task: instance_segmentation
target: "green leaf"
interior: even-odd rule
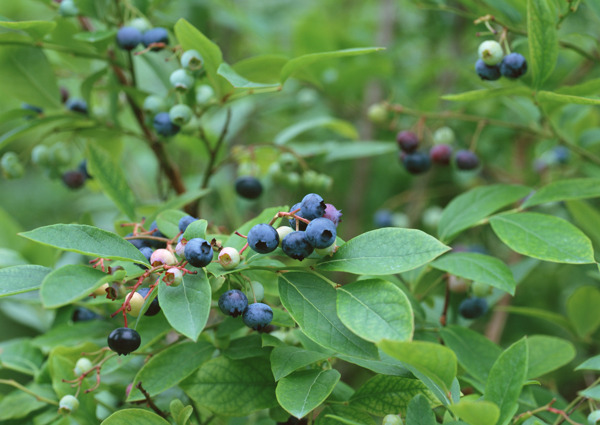
[[[220,415],[231,416],[245,416],[255,411],[273,407],[277,405],[275,394],[275,383],[271,373],[269,364],[262,358],[255,358],[240,360],[232,360],[222,356],[204,363],[197,372],[180,385],[190,398],[198,404]]]
[[[31,130],[44,125],[51,122],[65,120],[66,117],[63,114],[58,116],[49,116],[42,118],[38,118],[28,121],[22,125],[13,127],[13,128],[0,136],[0,148],[4,148],[6,146],[11,142],[16,139],[23,136],[27,132]]]
[[[26,393],[20,390],[15,390],[0,400],[0,420],[3,421],[11,419],[19,419],[24,418],[30,413],[47,406],[46,402],[37,400],[35,396]],[[40,396],[55,400],[56,396],[50,385],[43,385],[32,383],[25,386],[32,392]],[[21,420],[15,423],[23,423]]]
[[[165,282],[160,280],[158,297],[161,309],[168,321],[175,330],[193,340],[196,341],[206,324],[210,312],[211,298],[211,288],[208,279],[204,270],[199,269],[197,274],[186,274],[183,279],[183,283],[176,287],[167,286]]]
[[[383,339],[399,341],[408,341],[412,339],[414,327],[414,319],[411,304],[404,292],[390,282],[380,279],[370,279],[359,281],[342,286],[337,291],[337,310],[340,320],[353,332],[367,341],[378,342]]]
[[[172,345],[166,349],[151,357],[138,372],[135,377],[133,385],[127,401],[145,400],[144,396],[136,386],[140,381],[146,391],[153,397],[170,388],[178,384],[193,373],[205,362],[211,358],[215,350],[214,346],[207,342],[203,341],[196,343],[189,341],[184,342]]]
[[[108,152],[97,146],[95,142],[88,142],[87,147],[89,172],[99,184],[105,193],[115,204],[120,210],[132,220],[136,219],[135,208],[135,202],[133,193],[128,185],[121,167]]]
[[[579,392],[580,395],[584,397],[600,401],[600,385],[592,387]]]
[[[600,247],[600,228],[595,224],[600,222],[600,212],[587,202],[583,201],[572,200],[565,202],[567,209],[574,222],[584,233],[590,237],[595,247]]]
[[[184,231],[183,237],[188,241],[194,238],[199,238],[206,239],[207,220],[200,219],[193,222],[187,227],[185,233]]]
[[[290,60],[283,66],[280,76],[280,82],[283,84],[288,78],[292,77],[301,70],[314,63],[324,60],[342,57],[361,55],[383,50],[385,48],[377,47],[372,47],[368,48],[355,48],[333,51],[308,54],[297,57]]]
[[[251,81],[240,75],[227,63],[223,62],[220,65],[217,70],[217,74],[223,77],[235,88],[251,89],[272,88],[279,88],[280,84],[277,83],[273,84],[267,84],[255,82]]]
[[[521,393],[521,389],[526,379],[528,367],[528,348],[527,341],[525,338],[516,342],[501,354],[492,367],[486,383],[484,394],[484,400],[494,403],[500,408],[500,416],[496,424],[498,425],[505,424],[515,413],[518,407],[518,400]]]
[[[517,86],[515,87],[507,87],[488,89],[476,90],[455,94],[450,94],[441,96],[442,99],[452,101],[473,101],[494,98],[494,97],[514,95],[530,96],[532,93],[529,88],[521,86]]]
[[[590,358],[585,361],[575,368],[574,370],[600,370],[600,355],[596,355],[596,356]]]
[[[526,307],[507,306],[505,307],[496,307],[502,310],[506,311],[510,313],[518,314],[536,318],[545,320],[563,328],[569,332],[573,332],[573,328],[568,320],[562,315],[545,310],[541,309]]]
[[[567,299],[567,315],[574,328],[579,336],[585,337],[596,331],[600,325],[600,312],[597,308],[600,303],[600,291],[596,288],[592,286],[581,286]]]
[[[97,288],[106,283],[114,281],[120,281],[126,274],[124,270],[119,270],[115,275],[111,275],[89,266],[71,264],[59,268],[53,271],[46,276],[41,286],[40,297],[45,308],[57,308],[88,297]]]
[[[378,416],[383,416],[391,412],[405,415],[410,401],[415,396],[420,394],[423,395],[431,410],[431,405],[437,404],[437,400],[429,391],[423,383],[419,380],[410,378],[384,375],[377,375],[370,379],[358,389],[350,399],[350,406],[364,410],[371,414]]]
[[[536,100],[539,102],[554,102],[564,104],[596,105],[600,105],[600,99],[596,98],[593,98],[577,96],[561,94],[545,91],[539,91],[536,95]]]
[[[179,232],[179,222],[181,218],[188,215],[181,211],[169,209],[162,212],[156,217],[157,226],[161,233],[163,233],[166,237],[170,238],[174,238]]]
[[[6,28],[14,30],[20,30],[25,32],[33,38],[37,40],[41,39],[47,34],[53,31],[57,25],[56,22],[50,21],[21,21],[17,22],[7,21],[0,21],[0,27]]]
[[[444,341],[445,345],[451,349],[456,354],[459,364],[471,375],[483,385],[485,384],[490,370],[502,351],[499,347],[484,336],[479,333],[464,327],[455,325],[451,325],[440,329],[440,334]]]
[[[133,424],[146,425],[170,425],[170,423],[155,413],[142,409],[133,408],[127,409],[119,410],[108,417],[108,418],[101,422],[101,425],[129,425]]]
[[[489,425],[497,423],[500,414],[500,410],[498,406],[492,402],[481,400],[475,400],[461,399],[460,402],[451,406],[450,410],[470,425]]]
[[[267,84],[275,84],[279,85],[279,76],[282,68],[288,60],[288,58],[283,56],[266,54],[247,58],[238,62],[233,65],[234,70],[239,74],[250,80]]]
[[[98,228],[93,226],[74,224],[56,224],[38,228],[28,232],[19,233],[19,235],[39,243],[64,250],[97,257],[119,260],[139,262],[145,264],[149,264],[144,255],[130,243],[113,233]]]
[[[438,237],[443,241],[447,242],[454,238],[460,232],[476,224],[498,210],[514,203],[529,194],[530,189],[524,186],[512,185],[493,185],[478,187],[460,195],[452,200],[443,211],[438,227]]]
[[[527,377],[530,379],[536,378],[561,367],[569,363],[576,356],[576,350],[572,343],[566,340],[556,337],[541,335],[535,335],[527,338],[529,356],[528,361],[528,368]]]
[[[190,190],[178,196],[172,198],[168,201],[166,203],[162,203],[157,209],[147,216],[146,222],[150,223],[155,220],[158,215],[162,212],[171,209],[176,209],[181,208],[190,203],[210,193],[211,189],[201,189],[197,190]]]
[[[317,418],[315,425],[338,425],[342,424],[347,425],[376,425],[376,423],[371,415],[365,412],[348,406],[337,404],[330,404],[324,408]]]
[[[542,260],[562,263],[585,264],[594,262],[594,254],[591,241],[584,233],[570,223],[563,219],[545,214],[523,212],[519,213],[508,213],[495,216],[490,219],[491,226],[495,233],[505,244],[518,253]]]
[[[52,271],[51,269],[42,266],[34,265],[20,265],[17,266],[0,269],[0,298],[13,295],[27,292],[39,289],[45,276]]]
[[[358,133],[354,125],[347,121],[330,117],[319,117],[298,122],[284,129],[275,136],[274,141],[275,145],[283,145],[304,132],[317,128],[326,128],[336,132],[340,135],[352,139],[358,139]]]
[[[42,107],[56,108],[60,106],[60,95],[54,72],[42,49],[36,47],[14,46],[4,46],[0,50],[0,88],[4,96],[15,98],[34,105]]]
[[[302,272],[290,272],[281,275],[279,279],[279,292],[282,304],[298,324],[306,336],[325,347],[340,353],[363,358],[374,359],[378,357],[376,348],[373,344],[360,338],[345,327],[338,317],[336,311],[336,290],[320,276]]]
[[[418,267],[427,263],[450,249],[431,236],[419,230],[399,228],[384,228],[364,233],[352,239],[339,248],[337,252],[331,257],[326,258],[315,265],[318,270],[331,271],[342,271],[362,275],[386,275],[404,272]]]
[[[25,374],[33,376],[38,373],[45,359],[45,357],[38,348],[33,345],[30,339],[18,339],[0,342],[0,369],[10,369]]]
[[[270,355],[271,349],[263,346],[261,335],[254,333],[243,337],[232,340],[227,348],[223,351],[223,355],[236,360],[254,357],[264,357]]]
[[[528,65],[531,71],[534,87],[539,88],[542,84],[551,74],[555,67],[558,55],[558,37],[556,27],[556,14],[554,3],[543,0],[527,0],[527,26],[529,49],[530,56]]]
[[[203,67],[210,82],[218,95],[222,95],[221,82],[218,78],[218,68],[223,62],[222,53],[219,47],[196,28],[186,20],[182,18],[178,20],[174,27],[175,34],[184,51],[194,49],[200,53],[203,59]]]
[[[328,358],[328,355],[313,351],[305,350],[301,348],[293,346],[281,346],[273,349],[270,356],[270,362],[275,381],[278,381],[282,378],[299,369],[317,362],[323,361]]]
[[[431,263],[431,267],[468,279],[490,285],[514,295],[516,284],[512,273],[506,264],[500,260],[494,257],[477,253],[451,253],[440,258]]]
[[[600,197],[600,179],[592,178],[581,178],[579,179],[568,179],[555,181],[543,187],[537,191],[522,204],[521,208],[527,208],[544,203],[553,202]]]
[[[448,391],[457,373],[457,359],[455,353],[447,347],[434,343],[423,341],[401,342],[384,340],[377,344],[384,352],[404,363],[412,366],[435,382],[447,391]]]
[[[284,409],[297,418],[303,417],[321,404],[329,395],[339,380],[341,375],[336,369],[322,370],[316,370],[311,370],[297,371],[288,376],[281,379],[277,385],[276,392],[277,401]]]
[[[346,140],[346,141],[292,142],[288,143],[288,147],[292,149],[298,154],[304,156],[323,156],[323,161],[327,163],[383,155],[396,154],[398,149],[396,144],[386,141],[352,141]]]
[[[409,403],[406,416],[406,423],[412,425],[436,425],[437,423],[430,403],[422,394],[418,394]]]

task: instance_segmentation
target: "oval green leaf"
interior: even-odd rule
[[[187,216],[184,212],[177,210],[170,209],[162,212],[157,215],[156,220],[159,231],[169,238],[174,238],[179,232],[179,222],[182,217]]]
[[[495,424],[498,420],[500,414],[500,410],[496,404],[492,402],[481,400],[470,400],[462,399],[456,404],[449,407],[451,411],[471,425],[486,425]]]
[[[275,380],[277,381],[295,371],[311,364],[317,362],[327,359],[329,356],[326,354],[313,351],[305,350],[301,348],[293,346],[281,346],[273,349],[270,356],[271,367]]]
[[[583,337],[592,334],[600,325],[600,311],[597,307],[600,303],[600,291],[596,288],[592,286],[582,286],[575,291],[567,300],[567,314],[570,322],[579,336]]]
[[[600,197],[600,179],[592,178],[582,178],[580,179],[570,179],[555,181],[543,187],[536,192],[523,203],[522,208],[527,208],[544,203],[571,200]]]
[[[101,425],[129,425],[133,424],[140,425],[170,425],[170,423],[158,415],[147,410],[134,408],[132,409],[126,409],[117,411],[101,422]]]
[[[334,255],[323,260],[315,265],[317,269],[327,271],[340,271],[363,275],[386,275],[404,272],[416,268],[429,262],[450,249],[434,238],[420,230],[397,228],[383,228],[362,234],[345,243]]]
[[[569,363],[575,357],[576,353],[575,347],[570,341],[555,337],[543,335],[535,335],[527,338],[529,356],[528,361],[528,368],[527,377],[530,379],[536,378],[559,368]],[[552,356],[547,354],[552,352]]]
[[[533,80],[533,84],[535,88],[539,88],[550,75],[554,69],[558,56],[558,37],[556,27],[556,12],[554,3],[543,0],[527,0],[527,23],[529,50],[530,55],[529,60],[529,64]]]
[[[281,379],[278,384],[276,390],[276,396],[279,403],[284,409],[297,418],[303,417],[321,404],[329,395],[339,380],[341,375],[336,369],[323,370],[315,369],[295,372],[288,376]]]
[[[340,320],[353,332],[367,341],[378,342],[384,339],[398,341],[408,341],[412,339],[414,327],[414,319],[411,304],[404,292],[390,282],[380,279],[367,279],[345,285],[337,289],[337,310]]]
[[[490,219],[491,226],[495,233],[505,244],[518,253],[542,260],[561,263],[585,264],[594,262],[594,254],[591,241],[583,232],[564,219],[544,214],[523,212],[525,213],[509,213],[495,216]]]
[[[31,291],[39,289],[46,275],[51,272],[51,269],[42,266],[34,265],[20,265],[17,266],[0,269],[0,297],[8,296]]]

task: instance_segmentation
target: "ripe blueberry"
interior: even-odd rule
[[[455,157],[455,161],[456,165],[459,170],[471,170],[476,169],[479,165],[479,160],[477,156],[474,152],[467,150],[461,150],[456,153]]]
[[[199,220],[189,215],[186,215],[179,220],[178,227],[180,232],[185,232],[188,226],[193,222]]]
[[[88,113],[88,108],[87,104],[83,99],[77,98],[69,98],[65,104],[68,110],[82,114],[87,115]]]
[[[144,314],[146,316],[153,316],[155,315],[160,311],[160,307],[158,297],[155,297],[150,304],[150,305]],[[137,291],[142,297],[146,298],[147,295],[149,291],[149,288],[141,288]]]
[[[86,179],[92,179],[93,177],[89,174],[87,165],[87,161],[88,160],[84,159],[79,163],[78,168],[78,170],[84,175]]]
[[[397,134],[396,139],[400,149],[405,152],[408,153],[414,152],[417,148],[419,144],[419,140],[417,136],[414,132],[408,131],[402,131]]]
[[[512,79],[518,78],[526,73],[527,69],[527,63],[525,58],[521,54],[513,52],[505,56],[500,65],[500,73],[505,77]]]
[[[459,306],[459,312],[462,317],[469,319],[474,319],[479,317],[483,315],[487,312],[488,306],[486,299],[477,297],[467,298],[468,299],[463,300]]]
[[[341,219],[342,214],[341,210],[337,210],[334,205],[330,204],[326,204],[325,212],[323,216],[323,217],[328,219],[332,221],[336,227],[337,227]]]
[[[186,243],[184,250],[184,255],[186,259],[192,266],[197,267],[205,267],[212,261],[213,257],[213,251],[211,245],[205,240],[201,238],[193,238]]]
[[[84,173],[79,170],[70,170],[63,173],[61,178],[64,184],[68,187],[72,189],[78,189],[82,187],[85,183],[86,178]]]
[[[137,28],[125,26],[119,29],[117,33],[116,38],[117,44],[121,49],[131,51],[141,42],[142,34]]]
[[[323,249],[332,245],[336,239],[336,228],[334,223],[329,219],[322,217],[313,220],[309,223],[305,232],[305,236],[308,242],[315,248]]]
[[[169,111],[169,117],[172,122],[177,125],[182,126],[190,122],[191,118],[192,120],[193,113],[192,109],[188,106],[184,104],[177,104],[172,107]]]
[[[563,146],[557,146],[552,149],[552,152],[554,155],[556,162],[560,164],[564,164],[568,162],[570,158],[570,153],[569,149]]]
[[[393,215],[391,211],[387,209],[380,209],[375,212],[373,219],[375,227],[380,228],[389,227],[393,227]]]
[[[432,162],[441,165],[448,165],[451,159],[452,149],[449,145],[445,144],[440,144],[432,147],[429,154]]]
[[[279,241],[279,237],[277,231],[271,226],[263,222],[252,227],[248,233],[247,237],[247,241],[251,249],[261,254],[265,254],[273,251],[278,247]]]
[[[310,193],[305,196],[301,202],[300,206],[302,215],[302,217],[311,220],[323,216],[325,212],[326,207],[325,203],[320,195],[314,193]]]
[[[263,303],[255,303],[247,306],[243,313],[242,318],[244,323],[249,327],[255,330],[259,331],[263,329],[272,321],[273,317],[273,312],[271,308],[267,305]]]
[[[478,49],[478,53],[479,57],[485,64],[490,65],[496,65],[501,62],[504,55],[501,45],[497,42],[493,40],[488,40],[481,43]]]
[[[300,223],[299,224],[299,230],[305,230],[307,225],[304,221],[297,220],[294,218],[289,218],[289,223],[292,228],[292,229],[296,229],[296,222]],[[291,212],[297,210],[301,207],[301,203],[296,203],[295,205],[291,207],[289,212]],[[301,210],[295,213],[296,216],[304,218],[303,214],[302,216],[302,212]]]
[[[259,197],[262,193],[263,187],[261,183],[257,178],[250,176],[242,176],[237,179],[235,183],[235,189],[238,195],[244,198],[249,199],[255,199]]]
[[[114,330],[110,333],[107,340],[109,348],[120,355],[127,355],[139,348],[141,342],[141,338],[138,332],[129,328],[122,327]]]
[[[430,169],[431,165],[431,161],[429,155],[423,152],[415,152],[408,154],[404,155],[402,161],[405,168],[409,173],[414,174],[421,174],[426,172]]]
[[[83,307],[78,307],[73,311],[72,318],[73,322],[89,321],[99,319],[103,317],[90,310]]]
[[[59,402],[59,407],[58,412],[64,414],[69,414],[74,411],[79,407],[79,402],[77,398],[72,395],[64,395]]]
[[[148,229],[151,233],[152,231],[151,236],[162,238],[166,238],[164,234],[158,230],[157,222],[153,221]],[[146,245],[149,245],[155,248],[166,248],[166,242],[155,240],[150,239],[146,241]]]
[[[496,65],[489,66],[484,63],[480,58],[475,64],[475,68],[476,72],[481,79],[491,81],[499,79],[501,75],[500,70],[500,66]]]
[[[161,27],[157,27],[149,30],[143,33],[141,41],[146,48],[152,45],[151,49],[152,51],[161,50],[164,46],[160,43],[164,43],[164,45],[168,45],[168,33],[166,29]]]
[[[200,69],[203,64],[203,59],[201,55],[198,51],[194,50],[186,50],[182,55],[180,61],[182,67],[191,71],[195,71]]]
[[[156,114],[153,120],[153,126],[157,133],[165,137],[169,137],[179,133],[180,127],[172,122],[168,112],[160,112]]]
[[[281,246],[284,253],[290,257],[301,261],[312,253],[314,248],[307,239],[305,231],[294,231],[286,236],[283,240]]]
[[[219,253],[218,257],[218,261],[225,270],[229,270],[233,269],[239,265],[240,261],[240,255],[237,249],[230,247],[224,247]]]
[[[141,247],[147,247],[147,241],[143,239],[128,239],[127,241],[133,245],[140,250],[143,248]],[[133,236],[133,233],[130,233],[125,236],[128,237]]]
[[[241,290],[234,289],[226,292],[221,295],[218,301],[219,308],[224,314],[236,317],[240,315],[244,312],[248,305],[248,300],[245,294]]]

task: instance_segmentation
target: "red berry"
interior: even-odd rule
[[[397,134],[396,139],[399,146],[401,150],[407,153],[411,153],[415,151],[419,144],[419,140],[416,134],[410,131],[402,131]]]
[[[450,162],[452,152],[452,148],[448,145],[444,144],[440,144],[432,147],[430,151],[430,157],[433,163],[444,165],[448,165]]]

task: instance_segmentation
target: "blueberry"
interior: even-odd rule
[[[491,81],[500,79],[501,74],[499,65],[494,65],[490,66],[485,64],[480,58],[475,64],[475,68],[476,72],[481,79]]]
[[[512,79],[518,78],[526,73],[527,69],[527,63],[525,57],[518,53],[513,52],[505,56],[500,65],[500,72],[502,76]]]
[[[114,330],[110,333],[107,339],[108,345],[110,349],[116,352],[120,355],[127,355],[139,348],[141,342],[141,338],[138,332],[129,328],[122,327]]]
[[[305,232],[307,241],[315,248],[323,249],[332,245],[336,239],[336,228],[334,223],[329,219],[322,217],[313,220],[309,223]]]
[[[151,263],[151,257],[153,253],[153,252],[152,248],[144,245],[143,244],[145,241],[141,239],[137,239],[132,240],[129,240],[129,242],[133,242],[134,241],[142,243],[142,245],[138,248],[143,255],[145,256],[149,263]],[[135,263],[137,266],[143,269],[149,269],[146,265],[138,263]]]
[[[554,155],[556,162],[560,164],[565,164],[569,161],[570,157],[570,153],[569,149],[563,146],[555,146],[552,151]]]
[[[49,165],[50,161],[50,149],[45,145],[41,144],[35,146],[32,150],[31,155],[31,159],[34,164],[45,166],[45,165]]]
[[[73,322],[91,321],[92,320],[100,319],[103,317],[86,308],[82,307],[78,307],[73,311],[72,318]]]
[[[290,257],[301,261],[312,253],[314,248],[307,239],[305,231],[294,231],[286,236],[283,240],[281,246],[284,253]]]
[[[93,177],[89,174],[87,165],[87,161],[88,160],[84,159],[79,163],[78,168],[78,170],[84,175],[86,179],[92,179]]]
[[[126,296],[129,300],[129,307],[127,313],[128,314],[134,317],[138,317],[144,304],[144,298],[139,292],[135,292],[132,294],[127,294]]]
[[[153,221],[149,227],[149,231],[152,231],[151,236],[163,238],[165,238],[165,235],[158,230],[157,223],[156,221]],[[166,248],[166,242],[156,240],[148,239],[145,244],[155,248]]]
[[[481,43],[478,49],[478,54],[480,59],[484,61],[485,64],[490,65],[496,65],[501,62],[504,55],[503,50],[500,44],[493,40],[488,40]]]
[[[189,215],[186,215],[179,220],[178,227],[180,232],[185,232],[188,226],[193,222],[199,220]]]
[[[172,122],[168,112],[160,112],[156,114],[153,120],[153,126],[157,133],[165,137],[169,137],[179,133],[180,127]]]
[[[61,178],[64,184],[68,187],[72,189],[77,189],[81,188],[84,184],[86,179],[85,174],[78,170],[71,170],[63,173]]]
[[[6,152],[0,159],[0,168],[4,177],[8,179],[19,178],[23,176],[25,170],[17,154],[11,151],[12,152]]]
[[[74,411],[78,408],[80,403],[76,397],[72,395],[65,395],[60,399],[59,404],[58,412],[64,414],[69,414]]]
[[[43,109],[40,107],[32,105],[25,103],[24,103],[21,105],[22,109],[28,110],[33,112],[36,114],[43,114]]]
[[[150,305],[144,314],[146,316],[153,316],[157,314],[161,309],[159,303],[158,297],[155,297],[150,304]],[[137,290],[139,291],[138,292],[141,296],[145,298],[149,292],[149,288],[141,288]]]
[[[314,193],[310,193],[305,196],[301,202],[300,207],[301,209],[302,217],[311,220],[323,216],[325,212],[326,205],[323,199],[320,195]]]
[[[205,267],[212,261],[213,257],[213,251],[211,245],[205,240],[201,238],[193,238],[186,243],[184,250],[184,254],[185,258],[192,266],[197,267]]]
[[[143,247],[147,247],[147,240],[141,239],[128,239],[127,241],[133,245],[137,248],[141,250]],[[133,236],[133,233],[130,233],[125,236],[128,237]]]
[[[298,221],[299,225],[299,230],[305,230],[307,225],[305,222],[298,220],[294,218],[290,218],[289,221],[290,226],[294,229],[296,229],[296,222]],[[301,203],[297,203],[291,207],[289,212],[291,212],[300,209]],[[296,216],[304,218],[301,211],[299,211],[295,213]]]
[[[402,160],[404,166],[407,171],[412,174],[421,174],[426,172],[430,169],[431,165],[431,161],[429,155],[423,152],[414,152],[416,153],[405,154]]]
[[[387,209],[380,209],[375,212],[373,220],[376,227],[379,228],[389,227],[393,227],[393,216],[391,211]]]
[[[256,252],[264,254],[274,251],[278,247],[279,241],[279,237],[277,231],[271,226],[263,222],[252,227],[248,233],[247,240],[250,248]]]
[[[456,165],[459,170],[471,170],[476,169],[479,165],[479,160],[477,156],[474,152],[467,150],[461,150],[456,153],[455,157],[455,161]]]
[[[163,43],[168,46],[168,33],[165,28],[157,27],[158,28],[153,28],[143,33],[141,41],[143,45],[147,48],[153,45],[151,50],[155,51],[157,50],[161,50],[164,46],[161,45],[159,43]],[[154,45],[158,43],[159,45]]]
[[[212,87],[206,84],[203,84],[196,87],[195,92],[196,103],[202,106],[208,103],[214,96],[214,91]]]
[[[235,189],[238,195],[244,198],[249,199],[255,199],[259,197],[262,193],[263,187],[261,183],[257,178],[250,176],[244,176],[238,178],[235,183]]]
[[[183,274],[181,270],[177,268],[170,268],[170,269],[166,271],[162,281],[164,281],[172,287],[176,287],[180,285],[183,281]]]
[[[89,359],[85,357],[80,357],[77,361],[74,368],[74,372],[76,376],[79,376],[87,371],[88,371],[93,368],[93,363]]]
[[[267,305],[263,303],[254,303],[247,306],[243,313],[242,318],[244,323],[249,327],[255,330],[259,331],[263,329],[272,321],[273,317],[273,312],[271,308]]]
[[[117,33],[116,38],[117,44],[121,49],[130,51],[134,49],[141,42],[142,38],[142,34],[137,28],[125,26],[119,29]]]
[[[402,131],[397,134],[396,139],[400,149],[406,153],[410,153],[414,152],[417,148],[419,144],[419,140],[417,136],[414,132],[408,131]]]
[[[245,294],[241,290],[234,289],[226,292],[221,295],[218,301],[219,308],[224,314],[236,317],[240,315],[244,312],[248,305],[248,300]]]
[[[432,147],[429,152],[430,158],[432,162],[441,165],[448,165],[451,159],[452,149],[449,145],[445,144],[440,144]]]
[[[330,204],[326,204],[325,212],[323,216],[323,217],[328,219],[332,221],[336,227],[337,227],[340,221],[341,221],[341,217],[342,215],[341,210],[337,210],[334,205]]]
[[[82,114],[87,115],[88,113],[88,108],[87,104],[84,99],[76,98],[70,98],[65,104],[68,110]]]
[[[483,315],[487,312],[488,306],[486,299],[477,297],[471,297],[473,298],[468,298],[462,301],[459,307],[459,312],[462,317],[469,319],[474,319],[479,317]]]

